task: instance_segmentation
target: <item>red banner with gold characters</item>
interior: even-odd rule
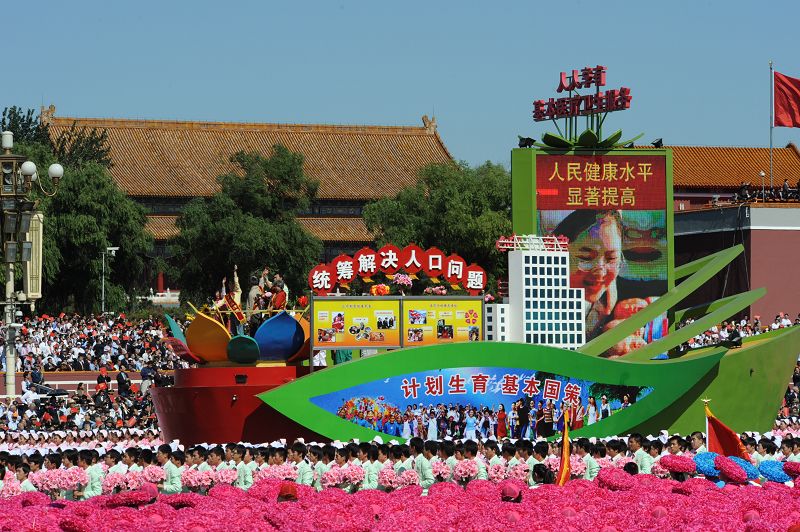
[[[616,155],[540,155],[536,157],[537,207],[542,210],[609,209],[640,210],[660,210],[666,208],[666,161],[663,156],[633,155],[628,156]]]
[[[377,251],[367,247],[361,248],[351,257],[347,255],[339,255],[328,264],[317,265],[309,272],[308,285],[316,295],[324,295],[334,290],[337,285],[347,288],[356,276],[360,277],[367,283],[373,282],[372,277],[377,274],[382,274],[390,278],[400,272],[413,276],[422,271],[435,282],[441,282],[437,279],[442,276],[454,289],[462,289],[471,295],[477,295],[484,291],[487,283],[487,275],[483,268],[475,264],[468,264],[466,260],[456,254],[447,255],[435,246],[425,250],[414,244],[409,244],[402,249],[392,244],[386,244]]]

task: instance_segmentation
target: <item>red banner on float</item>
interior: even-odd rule
[[[378,272],[377,261],[377,253],[370,248],[364,247],[357,252],[354,256],[354,267],[355,265],[357,275],[363,278],[368,278]]]
[[[485,270],[481,267],[475,264],[472,264],[466,268],[466,272],[462,281],[462,285],[467,292],[471,295],[479,295],[485,289],[487,282],[487,276]]]
[[[666,208],[665,182],[666,178],[666,158],[662,156],[631,155],[540,155],[536,157],[537,209],[542,210],[574,210],[581,209],[604,210],[662,210]]]
[[[402,269],[411,276],[422,270],[423,266],[427,260],[427,253],[421,248],[415,244],[409,244],[403,248],[400,254],[400,264]]]
[[[444,276],[448,283],[452,285],[460,285],[464,278],[466,266],[467,266],[466,261],[457,254],[452,254],[445,259]]]
[[[388,275],[394,275],[400,268],[400,256],[401,252],[399,248],[392,244],[386,244],[379,249],[377,255],[378,266],[381,272]]]
[[[446,256],[443,251],[435,247],[424,250],[415,244],[410,244],[401,249],[392,244],[386,244],[377,251],[367,247],[362,248],[351,257],[344,254],[338,255],[327,265],[321,264],[312,269],[308,278],[308,285],[315,294],[322,295],[331,292],[337,284],[348,287],[358,276],[370,284],[372,275],[379,273],[390,276],[402,272],[413,276],[422,270],[435,283],[439,283],[438,277],[442,277],[455,289],[464,288],[474,295],[481,292],[486,286],[486,273],[482,268],[474,264],[467,266],[467,262],[457,254]]]
[[[444,273],[445,254],[439,249],[435,247],[427,249],[426,260],[423,265],[423,270],[428,277],[433,278],[437,278]]]
[[[309,286],[316,295],[325,295],[331,291],[332,291],[336,283],[335,270],[330,266],[323,264],[321,264],[316,266],[309,272],[308,279]]]
[[[330,265],[335,273],[336,282],[342,285],[348,285],[352,282],[356,275],[356,262],[352,257],[342,254],[333,259]]]

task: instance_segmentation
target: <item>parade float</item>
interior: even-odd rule
[[[534,121],[564,120],[558,134],[545,133],[539,141],[524,136],[512,154],[512,222],[515,235],[497,240],[509,259],[508,300],[484,305],[486,273],[458,256],[433,248],[385,246],[377,251],[366,248],[311,270],[308,287],[315,293],[307,312],[281,313],[265,321],[252,337],[232,336],[216,318],[199,312],[183,336],[177,325],[172,328],[176,349],[203,366],[176,371],[174,387],[157,389],[153,398],[165,438],[178,438],[188,444],[205,441],[266,441],[300,436],[327,439],[402,438],[405,422],[424,422],[418,412],[441,404],[448,412],[463,406],[496,415],[520,405],[585,412],[584,425],[570,432],[575,436],[606,436],[666,430],[685,434],[706,427],[702,399],[713,401],[715,413],[735,430],[769,431],[800,350],[800,326],[692,349],[691,339],[740,312],[766,293],[762,288],[695,306],[681,306],[687,297],[733,261],[745,249],[740,245],[675,268],[673,243],[672,156],[670,149],[637,149],[617,131],[604,137],[603,124],[608,113],[628,109],[632,98],[630,89],[605,90],[606,68],[598,65],[562,74],[557,91],[566,95],[534,102]],[[314,349],[381,349],[387,352],[310,373],[307,363]],[[372,281],[379,273],[387,277],[425,275],[430,281],[428,298],[405,295],[403,290]],[[348,286],[358,277],[369,296],[336,297],[335,287]],[[553,437],[552,424],[538,436]],[[450,297],[456,287],[464,297]]]

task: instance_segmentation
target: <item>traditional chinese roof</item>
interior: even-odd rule
[[[156,240],[167,240],[177,235],[179,231],[176,225],[177,216],[157,215],[147,215],[146,229],[153,235]]]
[[[673,167],[674,187],[682,189],[723,189],[737,188],[742,181],[748,181],[755,185],[761,182],[759,172],[764,171],[769,185],[769,148],[733,147],[680,146],[666,146],[673,150]],[[773,181],[776,186],[781,186],[786,177],[794,187],[800,176],[800,150],[791,142],[785,148],[773,148]]]
[[[305,156],[305,173],[321,182],[318,197],[322,199],[368,200],[396,194],[403,188],[416,182],[419,170],[428,164],[452,162],[452,158],[437,132],[435,119],[423,118],[423,127],[401,126],[324,125],[208,122],[55,117],[53,106],[42,115],[54,138],[74,124],[80,127],[98,128],[107,130],[113,165],[111,174],[124,192],[133,197],[197,197],[210,196],[218,190],[216,177],[234,170],[228,158],[238,151],[255,151],[268,155],[274,144],[279,143]]]
[[[342,242],[371,242],[375,239],[367,229],[362,218],[358,217],[302,217],[297,220],[307,231],[323,241],[331,242],[335,241]],[[151,232],[156,240],[167,240],[177,235],[179,231],[176,225],[177,216],[161,215],[148,215],[146,228]]]

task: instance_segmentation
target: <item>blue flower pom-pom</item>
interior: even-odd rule
[[[733,457],[728,457],[740,466],[744,470],[747,475],[747,480],[755,480],[759,478],[759,472],[757,468],[750,462],[740,457]]]
[[[780,462],[771,460],[761,462],[758,469],[759,469],[760,474],[768,480],[779,483],[784,483],[789,481],[792,479],[783,471],[783,464]]]
[[[718,456],[718,453],[710,452],[702,452],[694,456],[697,472],[707,477],[719,477],[720,472],[714,465],[714,459]]]

